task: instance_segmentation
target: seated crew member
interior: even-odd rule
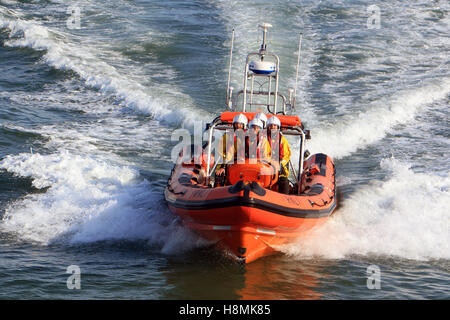
[[[245,130],[248,123],[247,117],[243,114],[237,114],[233,119],[233,125],[234,131],[231,137],[230,133],[225,133],[222,137],[219,143],[219,152],[223,159],[223,163],[218,165],[216,171],[216,175],[220,176],[224,175],[225,171],[225,164],[234,159],[237,155],[238,143],[237,138],[237,134],[238,130]]]
[[[259,119],[263,124],[263,128],[261,128],[266,130],[261,130],[260,135],[263,135],[266,139],[268,142],[267,137],[267,120],[268,120],[266,115],[262,112],[260,112],[255,115],[254,119]],[[271,147],[269,143],[269,148]],[[269,157],[270,159],[270,156]],[[269,161],[270,163],[270,160]]]
[[[289,192],[289,183],[288,178],[289,174],[288,165],[291,154],[290,146],[288,142],[281,132],[281,121],[275,116],[273,116],[268,119],[267,124],[267,131],[268,138],[271,148],[272,154],[271,158],[272,162],[278,162],[280,167],[278,182],[278,192],[286,194],[290,193]]]
[[[256,118],[255,118],[249,122],[249,129],[248,133],[246,137],[246,158],[252,159],[256,160],[253,162],[255,163],[259,160],[264,160],[270,162],[271,155],[271,151],[269,141],[268,143],[267,137],[263,129],[264,126],[262,121]]]

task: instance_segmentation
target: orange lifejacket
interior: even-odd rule
[[[253,136],[246,136],[246,151],[245,158],[247,159],[264,160],[270,163],[271,152],[270,145],[268,141],[266,136],[261,131],[257,135]]]

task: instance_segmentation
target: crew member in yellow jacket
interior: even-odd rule
[[[281,121],[275,116],[273,116],[268,119],[267,124],[268,133],[267,131],[268,138],[271,148],[272,158],[271,156],[272,163],[279,164],[280,169],[279,173],[278,184],[278,192],[286,194],[290,193],[289,192],[289,179],[288,181],[289,173],[289,163],[291,152],[289,144],[286,138],[282,135],[281,130]]]

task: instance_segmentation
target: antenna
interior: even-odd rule
[[[297,87],[298,77],[299,66],[300,62],[301,50],[302,38],[303,34],[301,33],[299,37],[298,55],[298,57],[296,69],[296,77],[294,90],[294,94],[292,102],[292,108],[295,108],[295,103]]]
[[[226,105],[230,108],[230,101],[231,97],[230,86],[231,74],[232,60],[232,56],[234,40],[235,29],[233,27],[232,34],[231,42],[230,55],[229,70],[228,74],[227,91]]]
[[[268,23],[263,23],[259,25],[258,26],[258,27],[263,29],[263,38],[260,50],[260,54],[264,54],[264,53],[266,50],[267,45],[266,42],[266,34],[268,29],[272,27],[272,25]]]

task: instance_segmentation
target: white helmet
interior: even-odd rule
[[[255,115],[254,119],[258,119],[262,121],[263,125],[263,129],[266,125],[267,121],[267,116],[262,112],[260,112]]]
[[[244,124],[244,129],[247,126],[248,122],[248,121],[247,117],[243,114],[240,114],[236,115],[233,119],[233,124],[238,123]]]
[[[278,126],[280,129],[281,127],[281,123],[279,119],[275,116],[273,116],[269,118],[266,125],[268,126],[272,124],[274,124]]]
[[[250,121],[249,124],[249,128],[253,128],[251,127],[254,126],[254,125],[260,127],[261,129],[265,128],[263,126],[263,122],[259,119],[257,119],[256,117]]]

